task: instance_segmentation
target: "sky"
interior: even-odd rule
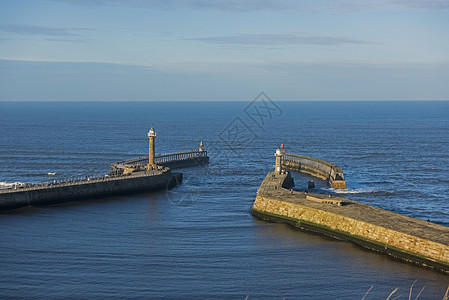
[[[187,100],[214,101],[251,101],[262,91],[276,100],[449,100],[449,0],[251,0],[1,0],[0,5],[0,101],[38,100],[43,101],[179,101]]]

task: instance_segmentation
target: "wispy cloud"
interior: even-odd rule
[[[165,1],[157,0],[78,0],[54,0],[52,1],[68,3],[75,5],[80,5],[125,6],[137,7],[153,9],[211,9],[233,11],[243,11],[241,12],[260,10],[281,10],[297,8],[302,5],[302,1],[294,0],[285,0],[281,1],[275,0],[163,0]]]
[[[445,10],[449,9],[449,0],[372,0],[362,1],[352,0],[342,1],[322,0],[316,2],[311,6],[309,8],[316,13],[326,12],[331,13],[354,13],[362,11],[385,10],[396,8],[421,9],[436,10]]]
[[[1,32],[19,35],[38,36],[63,37],[78,36],[84,33],[93,30],[88,28],[69,28],[53,27],[49,27],[34,25],[28,25],[6,24],[0,24],[0,32]]]
[[[449,9],[449,0],[391,0],[390,2],[397,5],[401,5],[416,8],[434,9],[439,10],[445,10]]]
[[[327,36],[313,36],[302,33],[287,33],[285,34],[243,34],[227,36],[216,36],[195,38],[190,40],[223,45],[256,45],[260,46],[269,45],[292,45],[297,44],[320,45],[331,45],[329,46],[345,44],[372,44],[371,42],[354,39],[349,37]]]
[[[62,2],[75,5],[102,6],[123,6],[138,7],[152,9],[211,9],[229,11],[238,11],[243,12],[263,10],[267,11],[286,10],[298,10],[311,13],[320,13],[324,12],[337,13],[348,13],[366,10],[370,10],[387,9],[393,7],[403,7],[421,9],[425,9],[444,10],[449,9],[449,0],[364,0],[366,1],[354,0],[339,1],[331,0],[317,0],[315,1],[305,0],[219,0],[142,0],[52,0],[56,2]]]

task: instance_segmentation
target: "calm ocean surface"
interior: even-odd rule
[[[210,166],[183,169],[184,183],[173,190],[18,210],[0,213],[0,298],[62,298],[93,299],[116,298],[169,299],[246,299],[316,299],[361,299],[372,285],[366,299],[386,299],[395,288],[402,299],[408,299],[409,288],[416,279],[413,300],[421,288],[426,287],[418,299],[442,299],[449,284],[449,277],[367,251],[350,244],[295,230],[285,225],[257,220],[249,214],[258,187],[268,171],[272,170],[276,146],[284,142],[288,152],[306,155],[330,161],[342,167],[349,189],[342,196],[396,212],[449,226],[449,102],[275,102],[257,102],[253,103],[233,102],[60,102],[0,102],[0,182],[37,182],[107,173],[110,163],[146,154],[148,145],[147,132],[153,123],[157,133],[156,153],[173,152],[197,148],[203,140],[210,156]],[[303,175],[295,175],[296,189],[305,189],[309,178]],[[319,182],[318,187],[322,192],[335,193],[323,184]]]

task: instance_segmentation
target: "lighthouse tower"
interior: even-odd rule
[[[155,165],[154,161],[154,157],[155,149],[154,141],[156,137],[156,133],[153,127],[154,126],[152,126],[147,135],[148,135],[149,141],[149,156],[147,168],[149,170],[153,169],[154,165]]]
[[[281,174],[281,165],[283,153],[281,150],[281,149],[278,148],[275,153],[276,161],[275,165],[275,169],[274,173],[278,175]]]

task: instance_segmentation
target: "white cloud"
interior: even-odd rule
[[[76,36],[81,34],[84,32],[93,30],[89,28],[74,28],[52,27],[47,27],[36,25],[27,25],[5,24],[0,24],[0,31],[7,33],[22,35],[30,35],[37,36],[35,35],[44,36]]]
[[[267,11],[286,10],[300,10],[305,12],[314,13],[328,12],[333,13],[349,13],[366,10],[373,10],[386,9],[394,7],[404,7],[422,9],[444,10],[449,9],[449,0],[368,0],[364,1],[358,0],[337,1],[333,0],[319,0],[315,1],[303,0],[217,0],[139,0],[51,0],[57,2],[62,2],[77,5],[100,6],[126,6],[153,9],[168,9],[172,10],[181,9],[211,9],[229,11],[238,11],[243,12],[263,10]]]
[[[371,44],[370,42],[361,40],[354,39],[349,37],[329,36],[314,36],[303,33],[289,33],[285,34],[242,34],[227,36],[214,36],[191,39],[192,40],[216,44],[227,45],[275,45],[298,44],[323,45],[357,44]]]

